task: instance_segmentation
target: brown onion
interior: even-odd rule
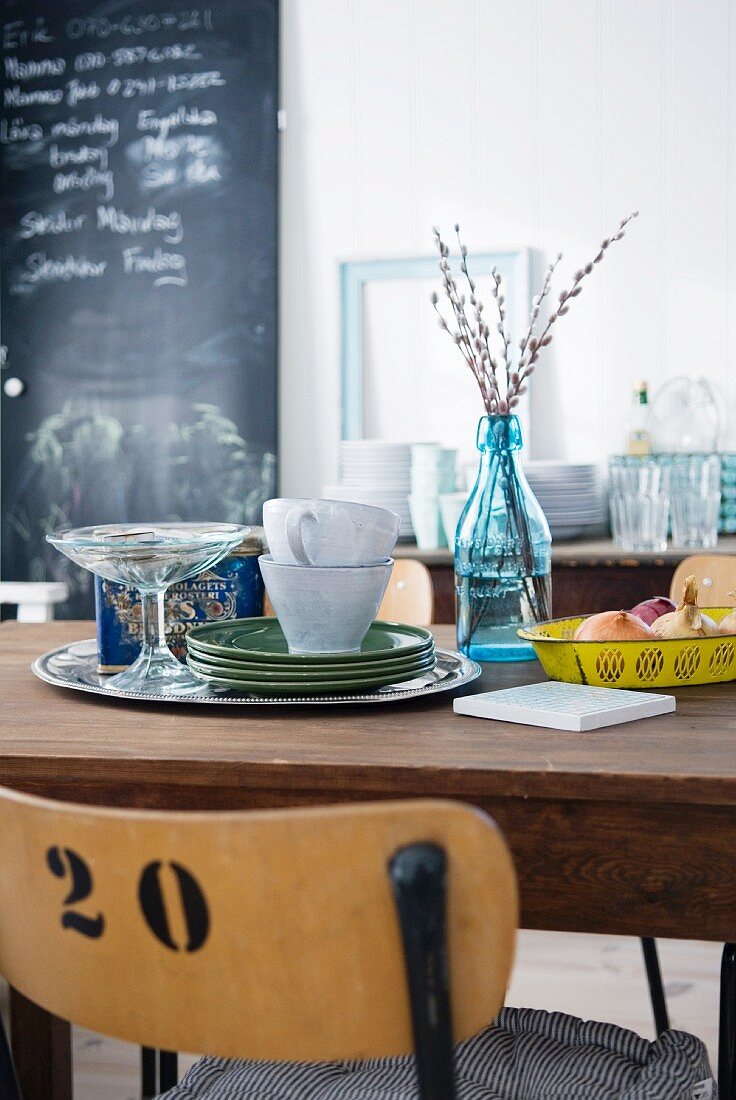
[[[653,624],[653,630],[656,636],[664,640],[692,637],[704,637],[716,635],[720,632],[713,619],[703,613],[697,604],[698,591],[696,577],[690,574],[685,581],[682,601],[674,611],[659,617]]]
[[[718,632],[724,634],[736,634],[736,607],[718,623]],[[736,599],[736,591],[729,592],[729,596],[734,599]]]
[[[574,633],[574,641],[641,641],[653,639],[654,634],[651,628],[639,619],[625,610],[603,612],[590,616],[581,622]]]

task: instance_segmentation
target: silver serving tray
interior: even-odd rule
[[[258,696],[222,688],[213,688],[209,694],[191,696],[174,694],[154,695],[116,690],[108,686],[110,677],[97,672],[97,644],[95,638],[64,645],[48,652],[34,661],[31,666],[32,672],[42,680],[55,686],[120,699],[131,699],[159,703],[263,706],[361,704],[388,703],[423,697],[456,689],[478,678],[482,670],[477,663],[454,651],[435,650],[436,664],[434,669],[412,680],[359,692],[296,696]]]

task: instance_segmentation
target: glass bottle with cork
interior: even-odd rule
[[[648,382],[639,380],[634,390],[632,407],[625,428],[625,453],[629,455],[644,456],[652,453],[652,437],[650,419],[650,408],[648,400]]]

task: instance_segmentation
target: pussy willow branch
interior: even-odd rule
[[[471,302],[475,311],[473,327],[465,312],[465,296],[460,293],[449,263],[449,248],[442,239],[439,230],[434,228],[435,243],[440,253],[440,267],[445,294],[451,305],[455,320],[456,328],[454,332],[447,323],[438,307],[438,295],[433,292],[431,300],[440,318],[440,325],[446,329],[460,348],[478,383],[487,413],[491,415],[498,410],[500,395],[494,364],[487,345],[487,327],[482,317],[482,310],[475,295],[475,285],[470,278],[465,261],[466,250],[460,241],[461,263],[469,283]]]
[[[541,304],[550,292],[553,275],[563,255],[559,255],[548,265],[540,293],[533,299],[528,330],[519,344],[518,368],[514,369],[510,357],[511,343],[506,322],[505,300],[501,275],[495,267],[491,273],[491,291],[497,319],[495,327],[501,347],[498,358],[492,354],[490,342],[491,329],[483,315],[483,304],[478,297],[476,285],[469,272],[467,262],[468,251],[461,238],[459,224],[454,225],[460,256],[460,268],[468,284],[472,320],[467,316],[465,295],[460,293],[450,265],[448,247],[437,228],[433,230],[436,245],[440,254],[440,266],[444,292],[450,303],[456,326],[455,330],[449,325],[439,309],[437,292],[430,298],[439,318],[440,325],[456,343],[477,381],[487,413],[505,415],[518,405],[520,397],[526,392],[528,380],[534,371],[542,349],[552,342],[552,326],[569,311],[570,301],[581,294],[583,280],[603,258],[610,244],[623,238],[627,225],[639,215],[637,210],[621,220],[616,232],[609,238],[605,238],[592,262],[575,272],[570,289],[559,292],[557,308],[551,312],[539,337],[535,335]]]
[[[502,292],[502,277],[494,266],[491,273],[492,280],[491,291],[494,301],[498,318],[496,327],[502,343],[501,358],[508,387],[510,368],[508,353],[510,343],[506,328],[505,297]]]
[[[491,406],[496,408],[499,400],[498,386],[496,376],[497,364],[493,359],[489,344],[490,330],[482,315],[484,307],[482,302],[476,295],[476,285],[469,272],[467,264],[467,247],[462,243],[459,224],[455,223],[454,228],[457,239],[460,258],[460,267],[467,280],[470,297],[470,303],[473,309],[476,326],[476,333],[474,344],[476,351],[480,353],[481,363],[486,365],[486,369],[478,376],[482,394],[487,408]],[[487,364],[491,367],[490,373]]]
[[[532,308],[530,314],[530,322],[527,332],[520,342],[520,354],[519,361],[523,363],[524,355],[528,345],[534,334],[538,317],[542,303],[549,292],[553,275],[556,268],[562,258],[562,253],[558,253],[554,260],[547,266],[541,292],[532,299]]]
[[[592,272],[595,264],[600,263],[611,243],[625,237],[625,229],[629,222],[638,216],[638,210],[621,220],[617,231],[609,238],[604,239],[594,260],[575,272],[571,289],[561,291],[558,299],[559,303],[557,309],[550,314],[545,327],[538,341],[533,336],[529,341],[525,354],[520,362],[519,377],[521,386],[529,375],[537,360],[542,347],[548,346],[552,339],[551,328],[556,322],[559,316],[564,316],[569,310],[569,302],[583,291],[581,284],[584,278]]]
[[[473,344],[474,336],[467,321],[464,308],[464,299],[459,293],[449,265],[449,249],[439,238],[437,233],[436,238],[441,256],[440,264],[445,292],[452,306],[457,326],[457,331],[454,335],[444,322],[444,327],[452,335],[474,371],[476,372]],[[437,296],[433,294],[433,303],[437,310]],[[440,324],[444,321],[440,313]]]

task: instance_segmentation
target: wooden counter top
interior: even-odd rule
[[[575,567],[581,565],[588,567],[637,567],[641,565],[669,565],[673,567],[694,552],[683,549],[668,547],[665,551],[633,554],[616,547],[610,539],[599,539],[552,543],[552,565],[563,567]],[[394,556],[398,558],[411,558],[420,560],[429,566],[452,566],[453,554],[449,548],[434,550],[420,550],[413,544],[400,544],[395,548]],[[722,536],[712,553],[725,554],[736,554],[736,536]]]

